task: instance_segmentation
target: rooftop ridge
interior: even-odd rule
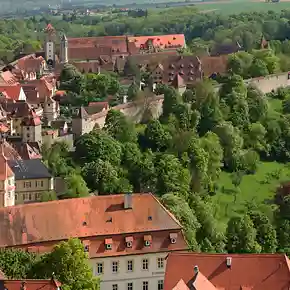
[[[235,253],[203,253],[185,252],[173,252],[169,255],[186,256],[193,256],[202,257],[200,256],[207,257],[232,257],[249,258],[249,257],[256,258],[256,257],[271,258],[286,257],[288,260],[288,256],[286,254],[282,253],[241,253],[243,254]]]

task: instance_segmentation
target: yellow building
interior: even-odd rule
[[[32,159],[30,160],[12,160],[8,161],[8,164],[14,174],[15,178],[15,204],[31,203],[32,202],[40,201],[42,193],[44,193],[53,190],[53,178],[49,172],[47,168],[40,159]]]

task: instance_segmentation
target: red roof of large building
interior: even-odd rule
[[[29,279],[25,280],[4,280],[4,287],[9,290],[18,290],[22,289],[22,287],[26,290],[54,290],[58,289],[61,285],[60,282],[57,281],[53,279],[47,280],[34,280]]]
[[[0,209],[0,247],[18,247],[40,252],[50,251],[55,243],[75,236],[90,243],[89,253],[91,257],[136,254],[146,252],[154,252],[176,250],[183,250],[187,248],[179,223],[159,202],[152,194],[132,194],[131,208],[124,208],[125,194],[98,196],[86,198],[72,199],[40,203],[28,204]],[[128,236],[133,240],[132,246],[128,248],[125,241]],[[152,244],[145,247],[143,241],[150,236]],[[106,250],[105,243],[109,238],[111,245],[111,250]],[[171,242],[170,235],[174,235],[175,242]]]
[[[18,79],[8,70],[4,72],[1,72],[0,77],[0,84],[3,85],[13,85],[18,84]]]
[[[192,289],[201,290],[239,290],[243,289],[260,290],[285,290],[290,288],[290,266],[288,256],[281,254],[209,254],[187,253],[171,253],[168,258],[165,277],[164,290],[173,290],[171,289],[186,290]]]
[[[152,41],[151,42],[155,48],[156,47],[163,49],[173,49],[185,47],[186,44],[184,34],[175,34],[171,35],[167,35],[149,36],[136,36],[128,37],[129,42],[131,42],[135,43],[136,47],[142,49],[147,49],[148,45],[148,41]]]

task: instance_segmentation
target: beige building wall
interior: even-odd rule
[[[15,204],[15,181],[14,176],[7,178],[4,183],[5,197],[5,207],[8,206],[14,206]]]
[[[143,290],[143,282],[148,282],[148,290],[162,290],[161,285],[164,280],[165,271],[166,263],[166,259],[165,259],[169,252],[163,252],[161,253],[156,253],[140,255],[133,255],[113,257],[97,258],[91,260],[92,265],[95,276],[99,277],[101,281],[101,290],[116,290],[112,286],[118,284],[118,290],[128,290],[128,283],[133,283],[133,290]],[[118,262],[118,272],[115,274],[112,270],[113,262]],[[98,275],[98,264],[103,264],[103,274]],[[148,270],[143,270],[143,260],[148,260]],[[133,271],[128,271],[128,261],[133,261]],[[160,259],[158,264],[158,258]],[[159,288],[157,287],[159,282]]]
[[[36,126],[23,126],[22,129],[22,138],[23,142],[37,142],[42,143],[42,126],[40,125]]]
[[[15,204],[21,204],[25,203],[38,201],[41,200],[41,194],[45,192],[53,190],[53,178],[48,178],[44,179],[32,179],[20,180],[16,180],[15,197]]]

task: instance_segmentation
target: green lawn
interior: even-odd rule
[[[233,1],[226,3],[210,3],[198,4],[195,6],[198,10],[203,11],[208,11],[212,10],[215,13],[219,13],[227,15],[230,14],[237,14],[243,12],[251,12],[255,11],[260,12],[266,12],[270,10],[278,12],[285,9],[290,9],[290,2],[271,3],[257,2],[247,1],[249,0],[245,1]]]
[[[240,187],[240,191],[236,196],[232,191],[234,187],[231,182],[230,173],[222,172],[219,182],[219,191],[212,199],[214,203],[219,205],[216,210],[215,214],[216,218],[222,222],[225,225],[228,219],[233,216],[244,212],[247,208],[247,206],[252,206],[256,205],[271,218],[274,206],[272,202],[276,189],[282,181],[286,181],[290,180],[290,164],[282,164],[274,162],[262,162],[259,167],[255,175],[247,175],[243,177]]]

